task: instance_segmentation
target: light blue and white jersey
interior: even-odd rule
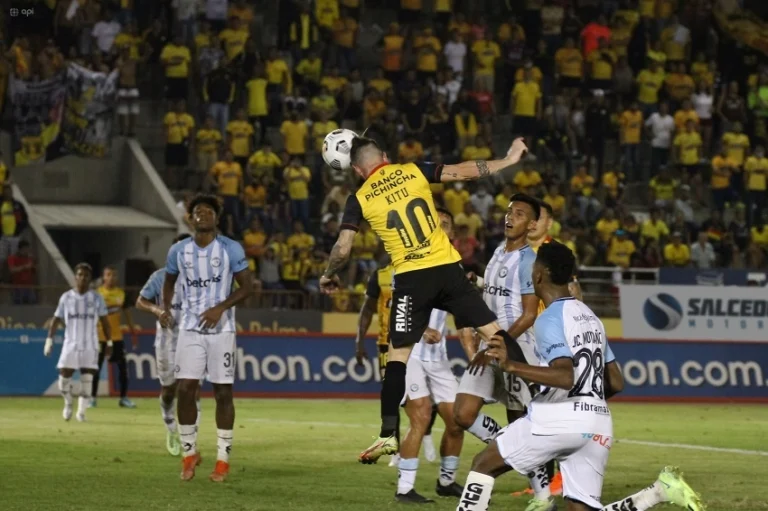
[[[536,344],[536,354],[540,361],[540,365],[547,366],[556,359],[563,358],[573,359],[574,385],[569,390],[546,387],[534,398],[529,409],[529,416],[538,427],[537,434],[574,433],[612,434],[612,423],[604,392],[604,365],[613,361],[615,357],[608,343],[603,323],[586,304],[574,298],[569,297],[555,300],[538,317],[534,325]]]
[[[204,329],[199,326],[200,315],[207,310],[221,303],[231,294],[235,274],[247,269],[248,265],[243,249],[240,244],[224,236],[219,235],[206,247],[202,248],[196,245],[193,238],[188,238],[174,244],[169,251],[165,271],[172,275],[177,275],[181,284],[177,290],[181,303],[181,319],[179,323],[180,330],[194,331],[205,334],[214,334],[224,332],[236,332],[236,327],[234,306],[223,313],[220,321],[213,329]]]
[[[526,245],[517,250],[506,252],[504,242],[496,249],[486,268],[484,279],[484,286],[483,295],[485,303],[496,316],[501,329],[508,330],[523,313],[522,296],[534,294],[532,274],[532,269],[536,256],[530,246]],[[531,328],[518,337],[527,357],[533,353],[533,332]]]
[[[436,344],[430,344],[425,341],[423,337],[413,348],[411,356],[416,358],[424,362],[439,362],[448,360],[446,342],[446,333],[447,329],[446,324],[448,312],[437,309],[433,309],[430,314],[429,327],[441,333],[441,341]]]
[[[171,304],[171,312],[174,322],[174,326],[170,329],[166,329],[162,327],[159,321],[156,322],[156,330],[155,347],[165,342],[170,342],[175,345],[178,335],[182,307],[181,300],[181,279],[177,279],[173,298]],[[158,269],[149,278],[140,292],[141,297],[162,306],[162,290],[166,273],[164,269]]]
[[[105,317],[108,313],[105,301],[101,295],[92,289],[80,295],[76,290],[72,289],[62,294],[53,316],[60,319],[65,323],[64,349],[71,349],[86,350],[98,350],[98,324],[101,317]]]

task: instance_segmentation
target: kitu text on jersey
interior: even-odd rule
[[[386,193],[395,190],[394,192],[384,197],[388,205],[392,205],[396,202],[409,196],[408,190],[404,188],[400,189],[400,187],[410,180],[418,178],[414,174],[405,172],[402,168],[398,168],[393,172],[375,181],[370,184],[370,190],[364,194],[364,200],[369,201]]]

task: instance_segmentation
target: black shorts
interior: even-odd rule
[[[167,144],[165,150],[165,165],[171,167],[185,167],[188,165],[189,155],[188,145],[181,143],[183,144]]]
[[[581,78],[572,77],[564,76],[560,76],[558,84],[560,88],[581,88],[583,82]]]
[[[112,351],[112,355],[107,362],[114,363],[125,359],[125,345],[123,340],[118,341],[113,341]],[[100,361],[103,361],[105,357],[106,342],[99,342],[99,347]],[[102,364],[100,362],[99,366],[100,368]]]
[[[457,329],[468,327],[481,327],[496,321],[496,316],[486,305],[479,291],[466,277],[463,267],[458,262],[430,268],[415,270],[394,276],[394,281],[390,319],[390,343],[396,348],[415,345],[419,341],[428,325],[432,308],[446,311],[453,315]]]

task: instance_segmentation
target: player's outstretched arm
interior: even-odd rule
[[[513,142],[504,158],[497,160],[482,160],[468,161],[457,164],[449,165],[445,165],[442,169],[440,180],[445,182],[480,179],[495,174],[504,169],[519,162],[527,152],[527,147],[522,138],[518,138]]]
[[[321,290],[327,293],[335,290],[338,286],[338,273],[347,263],[351,254],[356,231],[351,229],[344,229],[340,231],[337,241],[330,252],[328,267],[321,277],[320,282]]]

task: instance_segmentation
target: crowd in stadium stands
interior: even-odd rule
[[[45,78],[72,59],[94,69],[120,68],[126,91],[141,83],[149,96],[165,103],[165,179],[173,189],[187,189],[182,205],[198,189],[216,191],[223,203],[222,233],[242,240],[262,288],[317,291],[317,281],[338,231],[341,210],[357,184],[350,172],[337,172],[323,164],[319,153],[325,134],[341,126],[363,131],[380,141],[394,162],[429,160],[439,162],[494,158],[516,136],[525,136],[532,153],[509,180],[433,186],[434,199],[455,214],[456,245],[467,267],[479,270],[503,235],[502,223],[509,197],[518,190],[544,199],[556,212],[551,235],[571,247],[583,266],[764,268],[768,247],[766,178],[768,174],[768,71],[763,54],[735,44],[713,21],[713,0],[531,0],[516,2],[440,0],[282,0],[279,5],[276,46],[263,47],[253,0],[197,0],[56,0],[44,2],[52,6],[53,38],[16,35],[0,66],[25,79]],[[355,240],[356,259],[345,276],[349,290],[362,290],[382,251],[376,235],[364,227]],[[136,98],[123,93],[118,109],[122,134],[134,135]],[[367,8],[391,7],[399,18],[382,28],[361,16]],[[358,42],[363,35],[378,35],[377,56]],[[354,306],[340,298],[334,306],[341,310]]]

